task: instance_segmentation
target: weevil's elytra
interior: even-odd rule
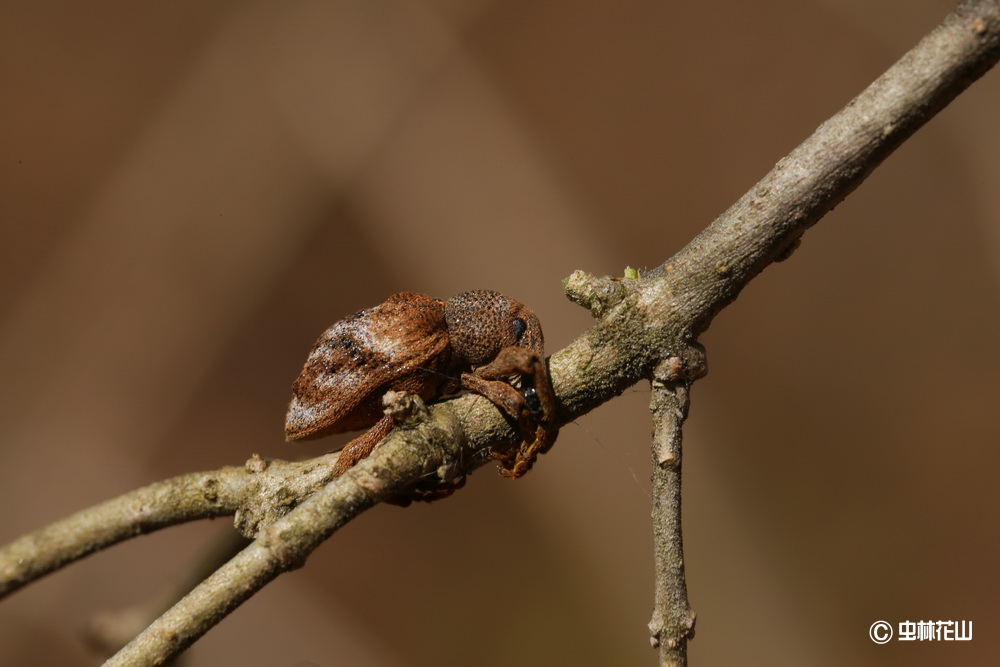
[[[414,293],[398,293],[379,306],[361,311],[329,327],[314,345],[303,370],[293,385],[293,396],[286,419],[285,434],[289,441],[317,438],[331,434],[371,427],[382,417],[381,396],[391,389],[409,391],[429,400],[452,372],[450,351],[444,320],[444,302]]]
[[[526,442],[518,450],[498,456],[504,476],[518,477],[528,471],[538,454],[550,448],[558,431],[550,428],[554,415],[554,396],[544,361],[544,341],[538,316],[521,302],[493,291],[478,290],[459,294],[446,301],[411,292],[396,293],[377,307],[362,310],[330,326],[314,345],[302,371],[294,383],[285,426],[286,440],[295,441],[366,428],[370,430],[346,445],[333,471],[339,475],[365,457],[393,427],[392,418],[382,414],[382,396],[390,390],[410,392],[428,400],[462,389],[482,394],[516,420]],[[521,377],[520,391],[505,380],[512,376]]]

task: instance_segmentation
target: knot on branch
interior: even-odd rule
[[[655,611],[652,619],[648,625],[650,636],[650,644],[652,648],[658,648],[662,646],[670,650],[674,650],[680,647],[695,636],[696,613],[689,607],[684,604],[682,608],[673,610],[677,613],[670,618],[671,623],[666,622],[659,610]]]
[[[253,453],[250,458],[245,462],[244,466],[248,473],[259,473],[264,471],[267,467],[270,461],[257,453]]]
[[[588,309],[595,318],[600,319],[613,307],[622,301],[625,297],[627,292],[623,280],[619,278],[603,277],[599,278],[582,270],[577,270],[563,281],[564,292],[570,300]],[[627,270],[625,280],[631,280],[630,274]]]
[[[250,478],[245,499],[234,513],[234,526],[239,533],[250,539],[255,538],[261,530],[284,516],[331,480],[333,464],[338,454],[328,454],[317,458],[299,462],[290,462],[265,458],[254,453],[244,466]]]
[[[427,420],[430,415],[428,408],[420,396],[403,391],[389,390],[382,398],[385,414],[393,419],[394,424],[407,428],[412,428]]]
[[[667,356],[654,368],[651,380],[653,388],[672,387],[680,385],[689,385],[694,381],[707,375],[708,369],[706,352],[700,344],[695,343],[686,345],[680,353]]]

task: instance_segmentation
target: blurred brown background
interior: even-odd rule
[[[849,0],[698,3],[671,2],[386,0],[355,2],[50,2],[0,5],[0,507],[0,543],[120,493],[179,473],[241,463],[252,453],[287,458],[324,452],[334,441],[288,445],[281,432],[289,388],[316,336],[334,320],[404,289],[445,297],[466,289],[492,287],[524,300],[540,314],[552,352],[589,325],[589,315],[563,298],[559,280],[579,268],[603,275],[658,265],[942,19],[953,3]],[[694,390],[685,451],[685,536],[691,601],[699,616],[692,665],[986,665],[1000,654],[997,409],[1000,260],[1000,73],[992,72],[933,121],[811,232],[791,260],[767,270],[704,336],[712,371]],[[380,506],[324,544],[304,568],[273,583],[193,647],[186,665],[651,665],[646,626],[652,608],[647,386],[641,385],[563,430],[558,446],[522,481],[506,482],[484,467],[449,501],[405,509]],[[231,523],[223,520],[169,529],[116,547],[44,579],[0,604],[0,664],[95,664],[78,635],[92,614],[147,599],[183,573]],[[867,628],[877,620],[973,620],[972,643],[871,643]]]

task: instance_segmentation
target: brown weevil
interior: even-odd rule
[[[494,291],[476,290],[459,294],[445,301],[410,292],[395,293],[380,305],[356,313],[330,326],[314,345],[301,373],[292,386],[293,394],[286,418],[285,433],[287,441],[305,440],[352,430],[369,429],[344,447],[332,471],[339,476],[369,454],[394,426],[392,416],[383,415],[382,398],[389,390],[411,392],[428,401],[464,389],[486,397],[517,422],[524,443],[514,450],[493,456],[500,461],[501,475],[517,478],[529,471],[537,455],[548,450],[556,439],[554,394],[545,363],[542,328],[536,314],[523,303]],[[515,377],[518,387],[506,381]]]

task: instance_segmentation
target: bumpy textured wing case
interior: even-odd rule
[[[301,374],[293,384],[293,397],[286,416],[285,434],[288,441],[316,438],[329,434],[370,427],[382,416],[381,398],[389,389],[404,390],[430,399],[442,385],[448,383],[452,356],[444,314],[444,302],[417,293],[397,293],[376,307],[360,311],[328,328],[314,345]]]

